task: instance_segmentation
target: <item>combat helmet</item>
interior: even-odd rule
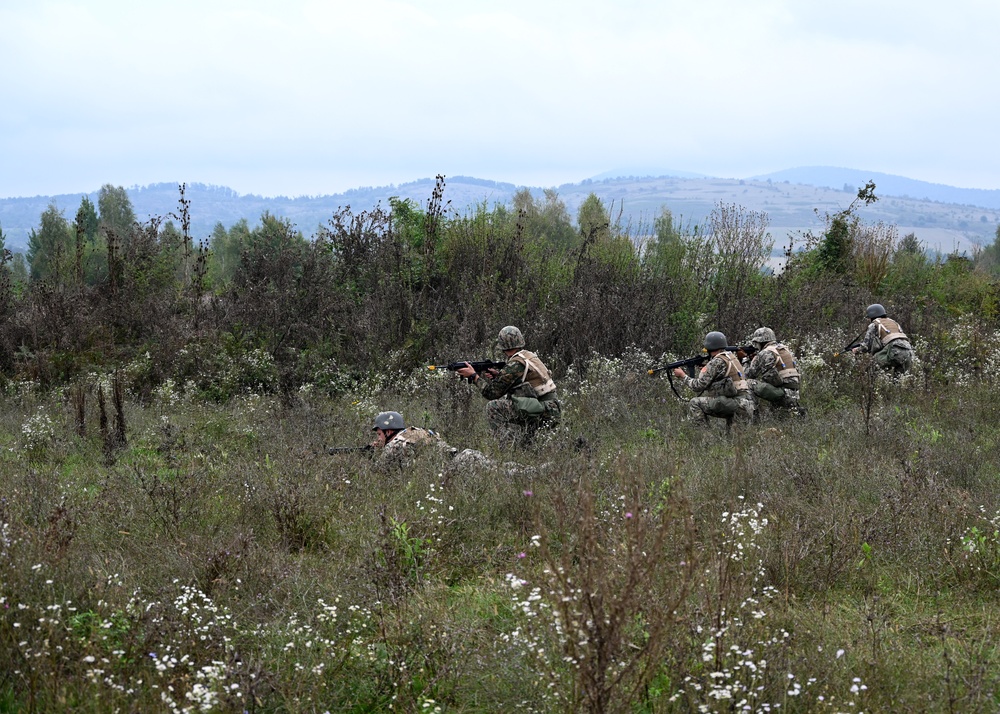
[[[728,339],[724,333],[718,331],[714,331],[709,333],[705,336],[704,343],[704,348],[709,352],[717,350],[724,349],[728,346]]]
[[[750,342],[759,348],[771,342],[776,342],[776,336],[773,330],[768,327],[760,327],[751,335]]]
[[[375,418],[372,430],[374,431],[380,429],[388,431],[402,430],[406,428],[405,422],[401,414],[395,411],[386,411],[378,414]]]
[[[887,315],[885,308],[880,304],[876,303],[868,306],[866,309],[866,314],[869,320],[873,320],[877,318],[884,317]]]
[[[516,326],[505,326],[500,330],[497,342],[497,346],[500,350],[523,349],[525,346],[525,340],[521,331]]]

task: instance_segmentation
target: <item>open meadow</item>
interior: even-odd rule
[[[566,410],[563,425],[531,451],[497,452],[486,430],[480,397],[450,375],[418,370],[363,384],[335,399],[303,391],[291,404],[249,391],[221,405],[200,402],[173,386],[161,387],[147,406],[123,400],[128,443],[106,452],[93,399],[87,400],[84,436],[77,429],[77,400],[20,382],[4,401],[0,556],[3,711],[618,711],[765,710],[816,711],[995,711],[998,701],[996,592],[1000,577],[998,404],[987,389],[928,389],[917,372],[894,384],[879,373],[865,385],[854,359],[813,354],[802,346],[809,416],[706,431],[689,424],[665,381],[646,378],[647,355],[594,360],[584,378],[568,374],[560,383]],[[367,442],[373,412],[390,407],[442,432],[453,445],[481,447],[494,457],[534,466],[534,473],[511,476],[501,466],[455,471],[438,455],[424,454],[408,469],[384,468],[364,454],[327,455],[323,447]]]
[[[760,271],[770,252],[765,217],[720,205],[711,234],[686,234],[661,215],[656,240],[639,252],[611,224],[580,214],[575,234],[555,203],[449,217],[436,194],[425,211],[405,202],[384,213],[335,216],[328,233],[307,240],[267,216],[234,253],[221,237],[211,253],[194,248],[184,232],[140,223],[123,246],[113,234],[105,270],[87,278],[84,244],[75,263],[23,283],[0,284],[0,712],[688,712],[693,711],[992,712],[1000,708],[1000,439],[998,290],[984,265],[958,258],[931,260],[882,226],[866,226],[844,213],[778,276]],[[805,418],[766,414],[758,423],[698,428],[664,379],[647,376],[650,365],[696,353],[706,330],[723,329],[735,344],[763,323],[772,326],[798,356]],[[555,373],[563,421],[527,450],[503,449],[492,439],[477,390],[430,364],[488,356],[497,329],[515,323]],[[400,410],[409,423],[438,430],[454,447],[482,449],[493,463],[459,469],[442,453],[423,453],[400,469],[358,453],[327,454],[326,447],[368,444],[375,413]],[[918,356],[908,374],[891,380],[868,357],[838,354],[864,326],[864,306],[878,298],[906,328]]]

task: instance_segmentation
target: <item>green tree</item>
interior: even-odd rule
[[[110,241],[116,239],[120,245],[127,244],[136,220],[132,204],[125,189],[121,187],[116,187],[110,184],[105,184],[100,190],[98,198],[98,205],[101,228]]]
[[[20,252],[13,253],[9,268],[12,281],[15,286],[22,286],[26,285],[29,279],[29,268],[24,253]]]
[[[998,226],[995,233],[995,239],[993,243],[981,249],[976,256],[975,263],[976,268],[988,274],[996,276],[1000,273],[1000,225]]]
[[[577,215],[577,223],[580,233],[585,241],[603,243],[608,241],[611,236],[611,220],[607,209],[595,193],[590,193],[580,206]]]
[[[565,203],[558,197],[558,193],[553,189],[544,189],[544,201],[537,201],[528,189],[524,188],[516,192],[512,200],[513,208],[523,225],[526,237],[543,245],[564,249],[576,247],[579,242],[579,235],[573,227],[571,219]]]
[[[75,237],[75,267],[79,280],[85,284],[92,285],[99,283],[107,277],[107,253],[105,240],[100,233],[100,223],[95,206],[88,197],[83,196],[72,227]]]
[[[242,252],[249,242],[250,230],[248,222],[245,218],[239,220],[227,231],[225,227],[221,222],[217,222],[214,227],[209,242],[210,253],[208,273],[210,284],[217,289],[229,285],[240,265]]]
[[[62,283],[68,278],[70,271],[73,240],[70,226],[60,210],[53,203],[41,214],[41,224],[38,230],[32,229],[29,237],[27,257],[31,280],[52,280]]]

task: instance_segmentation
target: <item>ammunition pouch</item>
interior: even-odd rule
[[[530,419],[539,417],[546,412],[546,406],[534,396],[511,396],[510,399],[518,415],[521,417]]]

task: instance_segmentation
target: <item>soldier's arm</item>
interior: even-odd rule
[[[519,362],[509,361],[506,365],[494,378],[482,373],[476,383],[485,399],[492,400],[501,398],[517,385],[521,383],[524,373],[525,366]]]
[[[696,393],[701,393],[711,384],[717,379],[720,373],[725,373],[727,367],[724,361],[718,358],[712,358],[696,378],[688,377],[684,378],[684,383]]]
[[[878,331],[879,327],[877,323],[872,321],[867,330],[861,342],[860,346],[862,351],[870,353],[874,353],[881,349],[881,342],[878,338]]]

